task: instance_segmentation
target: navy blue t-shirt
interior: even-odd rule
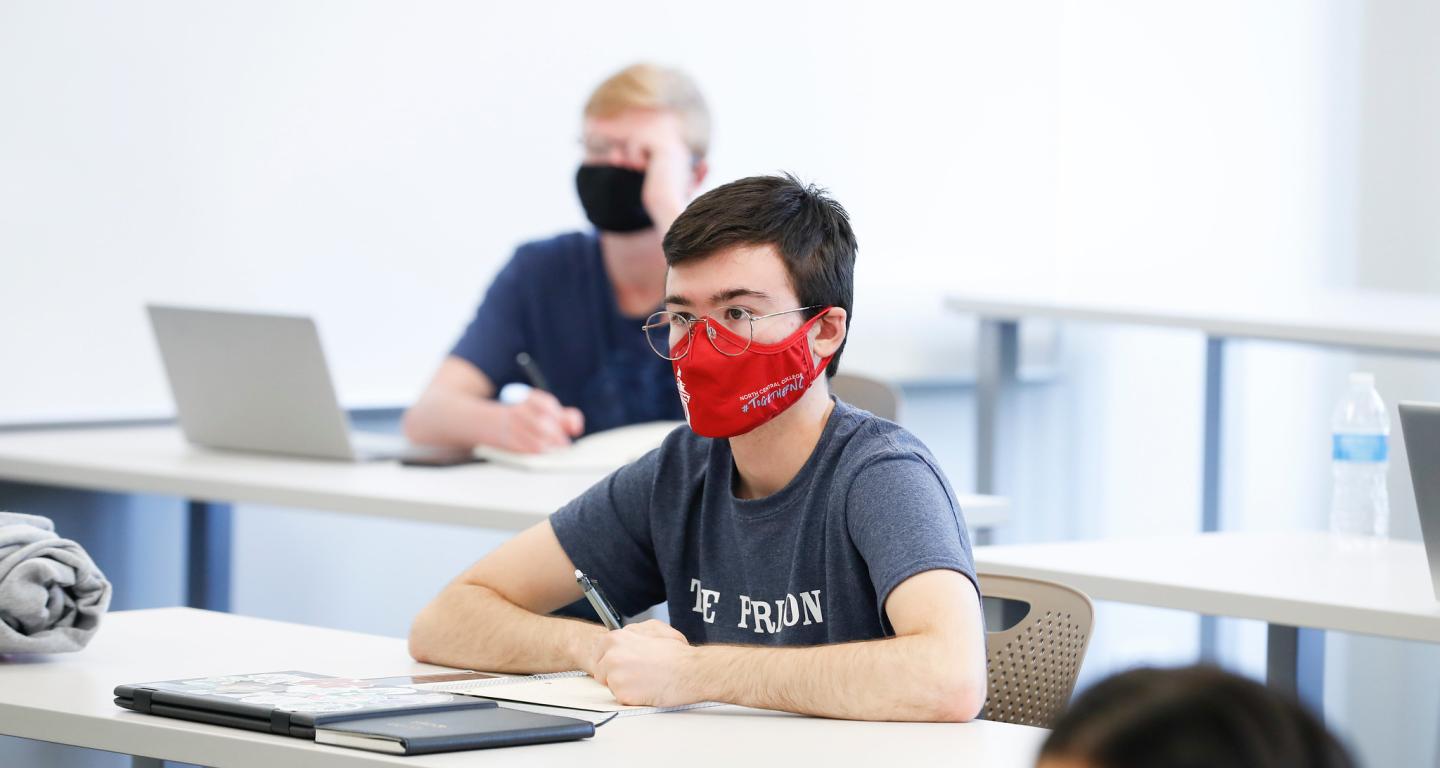
[[[510,383],[530,383],[515,359],[518,352],[527,352],[536,362],[553,394],[565,405],[581,409],[587,433],[648,421],[684,419],[670,363],[653,353],[641,329],[645,318],[622,315],[603,263],[598,237],[594,233],[575,232],[521,245],[492,283],[473,319],[450,354],[474,364],[499,389]]]
[[[704,438],[681,425],[658,448],[607,477],[549,517],[558,541],[575,566],[601,582],[606,597],[627,617],[663,601],[669,608],[671,624],[691,642],[770,645],[809,645],[876,639],[895,634],[884,606],[893,589],[912,576],[936,568],[956,571],[977,584],[963,511],[933,456],[919,440],[900,426],[837,400],[819,440],[798,474],[782,490],[758,500],[734,497],[735,467],[728,440]]]

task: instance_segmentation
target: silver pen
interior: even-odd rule
[[[598,590],[598,581],[591,580],[579,569],[575,569],[575,579],[580,586],[584,595],[607,628],[612,631],[620,629],[622,625],[618,614],[610,603]]]

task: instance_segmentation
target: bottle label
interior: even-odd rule
[[[1388,460],[1388,442],[1385,435],[1377,434],[1334,434],[1332,456],[1334,461],[1361,462],[1384,462]]]

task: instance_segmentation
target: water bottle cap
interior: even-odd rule
[[[1375,382],[1375,378],[1373,373],[1365,372],[1354,372],[1350,374],[1349,381],[1352,388],[1374,388]]]

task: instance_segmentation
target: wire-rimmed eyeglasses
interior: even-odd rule
[[[668,311],[660,311],[649,316],[642,328],[652,349],[662,358],[673,361],[684,358],[693,346],[695,325],[704,323],[707,337],[714,348],[722,354],[732,357],[742,354],[753,344],[755,323],[773,317],[823,308],[817,305],[787,310],[758,316],[741,307],[721,307],[715,314],[699,317]],[[729,331],[731,335],[722,334],[715,329],[717,324]]]

